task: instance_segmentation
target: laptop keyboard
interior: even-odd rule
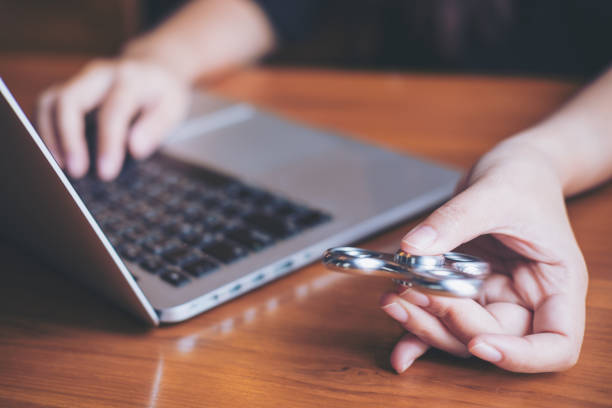
[[[93,175],[72,182],[90,211],[122,258],[127,261],[138,264],[143,269],[175,287],[180,287],[233,262],[330,220],[330,216],[321,211],[293,202],[285,198],[243,183],[231,177],[211,170],[187,165],[160,155],[144,161],[128,163],[115,181],[104,184]]]

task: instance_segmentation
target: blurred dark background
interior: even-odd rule
[[[595,75],[610,63],[612,52],[608,44],[612,36],[612,0],[324,0],[258,0],[276,10],[271,17],[282,38],[280,50],[265,60],[269,64],[308,65],[366,69],[509,73],[585,77]],[[122,44],[133,36],[153,27],[179,7],[186,0],[0,0],[0,53],[53,53],[89,55],[112,55],[118,52]]]

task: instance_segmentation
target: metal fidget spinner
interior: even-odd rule
[[[490,273],[489,264],[481,259],[470,255],[454,252],[431,256],[413,256],[401,250],[391,254],[350,247],[337,247],[326,250],[322,261],[326,267],[332,270],[346,273],[391,278],[405,285],[417,287],[421,291],[442,295],[457,297],[475,297],[479,292],[485,279]]]

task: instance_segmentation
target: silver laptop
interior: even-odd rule
[[[192,112],[155,156],[142,162],[128,162],[115,182],[103,183],[91,175],[81,180],[71,180],[59,167],[1,79],[0,130],[2,145],[0,152],[0,232],[61,272],[67,273],[142,320],[152,325],[183,321],[317,260],[328,247],[348,244],[420,212],[449,197],[460,175],[454,170],[292,122],[243,103],[228,103],[209,95],[195,94]]]

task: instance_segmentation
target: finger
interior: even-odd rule
[[[56,128],[54,124],[54,119],[56,108],[55,104],[57,92],[55,88],[51,88],[43,93],[38,100],[37,109],[37,125],[39,133],[45,144],[61,168],[64,167],[63,158],[57,141]]]
[[[401,324],[408,331],[412,333],[422,341],[434,347],[448,352],[455,355],[465,357],[469,355],[466,345],[460,341],[434,316],[417,306],[410,303],[393,293],[389,293],[384,295],[381,301],[381,306],[384,311]]]
[[[486,305],[493,303],[513,303],[528,308],[522,297],[516,292],[512,278],[510,276],[499,274],[493,274],[487,278],[483,284],[482,291],[482,295],[480,301],[481,304]]]
[[[584,322],[584,309],[576,306],[563,295],[554,295],[549,298],[536,310],[534,320],[534,333],[523,337],[494,334],[483,334],[472,339],[468,345],[470,352],[477,357],[491,362],[504,369],[517,372],[538,372],[561,371],[572,367],[577,361],[581,347]]]
[[[528,309],[522,306],[512,303],[499,302],[501,303],[495,303],[487,304],[485,308],[496,320],[499,324],[501,328],[501,332],[508,335],[523,336],[531,333],[533,321],[533,313]]]
[[[429,345],[422,341],[412,333],[405,333],[400,339],[395,346],[391,354],[390,359],[391,364],[397,373],[401,374],[412,365],[414,361],[422,355],[429,349]]]
[[[165,98],[151,106],[145,107],[131,129],[128,143],[130,152],[135,158],[140,159],[147,157],[157,148],[164,138],[169,130],[179,122],[185,115],[187,108],[187,101],[181,94]]]
[[[528,333],[531,326],[531,313],[525,308],[509,303],[496,303],[487,309],[472,299],[444,297],[425,294],[413,289],[409,289],[400,296],[405,300],[420,307],[440,320],[457,339],[466,344],[475,336],[485,333],[508,333],[522,335]]]
[[[512,278],[506,275],[494,273],[484,281],[481,292],[474,300],[484,306],[493,303],[513,303],[528,308],[528,306],[525,302],[516,292]],[[412,287],[400,283],[396,286],[395,291],[400,296]]]
[[[422,255],[439,254],[449,251],[464,243],[477,237],[491,232],[500,227],[497,222],[498,214],[504,214],[497,205],[492,212],[492,205],[486,198],[495,195],[490,184],[483,182],[478,182],[459,194],[435,211],[421,223],[414,228],[402,239],[401,246],[403,250],[409,253]]]
[[[578,355],[575,351],[570,339],[562,335],[554,333],[540,333],[522,337],[506,335],[484,335],[474,338],[468,345],[470,352],[475,356],[495,364],[500,367],[509,371],[530,373],[562,371],[572,367],[576,363]]]
[[[111,180],[118,175],[125,156],[126,143],[132,120],[137,116],[142,106],[134,81],[127,74],[125,77],[118,79],[108,94],[100,109],[98,116],[98,152],[97,163],[99,177],[104,180]]]
[[[59,139],[69,173],[76,178],[84,175],[89,165],[89,160],[84,131],[84,117],[86,113],[94,108],[103,98],[112,83],[112,72],[110,66],[105,63],[92,63],[78,75],[59,90],[57,98],[57,124],[59,132]]]
[[[80,177],[84,175],[89,165],[88,151],[84,135],[83,111],[79,106],[78,100],[69,94],[63,94],[58,97],[57,110],[57,121],[62,149],[65,155],[66,163],[68,172],[74,177]]]

